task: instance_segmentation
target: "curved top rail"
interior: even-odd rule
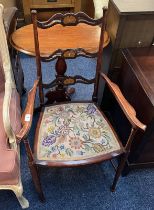
[[[46,29],[53,26],[57,24],[60,24],[64,26],[75,26],[80,23],[83,23],[94,26],[99,25],[103,22],[103,17],[102,17],[98,19],[94,19],[90,17],[86,14],[83,12],[80,12],[76,13],[69,13],[61,14],[63,13],[58,13],[54,15],[49,19],[46,21],[38,21],[37,19],[37,25],[39,28]],[[38,13],[34,10],[33,9],[31,13],[36,15]]]

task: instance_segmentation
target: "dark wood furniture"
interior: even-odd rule
[[[79,167],[77,166],[92,164],[112,159],[116,157],[120,157],[120,161],[116,171],[116,173],[111,190],[114,191],[118,180],[126,160],[128,156],[133,138],[138,129],[145,130],[146,126],[139,121],[136,117],[136,113],[132,106],[126,101],[117,85],[110,81],[110,80],[105,74],[101,73],[102,65],[102,58],[105,24],[105,9],[104,12],[104,17],[97,20],[91,19],[84,13],[80,12],[76,14],[69,13],[56,15],[46,22],[39,22],[37,19],[37,12],[32,10],[32,16],[34,31],[37,72],[37,76],[39,80],[39,84],[40,102],[43,103],[44,97],[43,89],[50,86],[42,83],[42,71],[41,62],[50,62],[54,56],[58,57],[59,72],[56,76],[56,80],[57,86],[55,91],[57,95],[62,95],[62,99],[66,100],[63,96],[63,86],[77,83],[90,84],[94,84],[94,89],[91,102],[84,101],[80,102],[65,102],[59,104],[55,103],[52,105],[43,107],[40,116],[37,126],[34,143],[34,153],[31,149],[27,139],[24,140],[28,157],[29,165],[32,176],[36,189],[39,194],[41,200],[44,200],[44,195],[42,190],[38,173],[38,167]],[[38,28],[42,28],[46,31],[53,28],[58,24],[61,24],[65,29],[72,28],[78,32],[78,27],[84,23],[94,27],[101,24],[101,33],[98,52],[95,51],[89,52],[88,48],[63,48],[57,50],[50,55],[40,53],[38,34]],[[99,78],[100,77],[105,80],[120,106],[124,112],[132,127],[128,140],[125,146],[123,147],[111,125],[103,113],[99,109],[97,106]],[[94,78],[90,80],[78,75],[72,77],[64,75],[66,68],[64,60],[66,58],[74,58],[78,56],[93,57],[97,53],[97,58],[96,73]],[[28,122],[26,122],[26,126],[28,126]],[[30,117],[32,114],[30,111]]]
[[[52,15],[56,13],[77,12],[82,11],[88,14],[89,16],[94,17],[94,9],[93,0],[21,0],[23,1],[24,15],[26,23],[30,23],[31,21],[31,16],[30,14],[32,9],[36,9],[38,12],[38,18],[41,20],[46,20]]]
[[[128,160],[128,169],[139,167],[143,167],[154,166],[154,106],[154,47],[150,47],[148,48],[134,48],[126,49],[122,50],[122,58],[123,62],[118,79],[118,83],[121,90],[124,95],[129,102],[135,109],[137,112],[137,117],[143,122],[148,125],[145,133],[138,131],[135,136],[134,139]],[[129,126],[127,122],[123,118],[118,109],[115,109],[113,115],[115,120],[115,124],[119,132],[121,138],[125,143],[125,139],[128,134]],[[117,118],[123,125],[123,129],[120,129],[117,123]]]
[[[115,67],[120,67],[121,63],[120,49],[124,48],[133,47],[147,47],[153,44],[154,42],[154,4],[153,0],[146,0],[148,1],[142,0],[138,1],[132,0],[110,0],[109,3],[107,21],[107,30],[111,39],[113,47],[112,58],[111,57],[110,69],[112,72],[112,78],[114,77],[113,74],[115,74],[115,78],[117,73]]]

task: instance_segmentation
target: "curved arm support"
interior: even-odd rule
[[[18,142],[19,142],[27,136],[29,131],[31,127],[33,117],[33,113],[35,101],[35,97],[37,88],[39,81],[40,80],[35,80],[33,88],[29,91],[28,95],[28,99],[27,104],[25,110],[22,115],[22,119],[21,119],[23,127],[22,128],[18,134],[16,136],[17,140],[18,138]]]
[[[144,131],[145,131],[146,127],[146,125],[145,125],[137,119],[136,115],[136,111],[135,110],[129,103],[125,98],[122,93],[118,86],[119,85],[117,85],[110,80],[104,73],[100,73],[101,77],[105,80],[109,88],[113,94],[117,101],[124,113],[127,118],[131,124],[134,129],[137,129],[138,128]]]

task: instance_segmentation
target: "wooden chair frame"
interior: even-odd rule
[[[70,13],[64,14],[57,14],[52,17],[46,22],[41,22],[37,21],[37,12],[32,10],[32,17],[34,32],[35,48],[36,56],[37,74],[39,81],[39,90],[40,102],[43,106],[44,102],[43,88],[47,88],[51,87],[56,86],[56,91],[55,91],[58,96],[56,99],[57,102],[67,100],[67,99],[63,97],[63,90],[64,85],[76,84],[74,83],[78,82],[86,84],[90,84],[94,83],[94,92],[92,98],[93,102],[97,103],[97,99],[99,80],[100,76],[106,82],[123,111],[132,126],[131,132],[128,139],[126,145],[123,147],[121,144],[121,149],[116,154],[109,154],[102,157],[90,158],[85,160],[75,161],[62,161],[59,163],[55,161],[43,161],[37,160],[34,147],[34,154],[25,135],[24,141],[28,157],[29,166],[35,186],[41,200],[43,201],[44,197],[39,177],[38,171],[38,167],[42,166],[51,167],[73,167],[95,163],[101,162],[105,160],[110,160],[120,155],[121,157],[119,164],[117,168],[114,180],[110,190],[114,191],[119,177],[123,169],[128,156],[133,139],[135,134],[138,129],[145,130],[146,126],[139,121],[136,117],[136,113],[134,109],[123,96],[118,86],[109,79],[105,74],[101,73],[104,35],[105,26],[106,18],[106,10],[104,10],[104,16],[98,20],[94,20],[89,17],[81,12],[74,14]],[[56,24],[61,24],[64,26],[74,26],[81,22],[92,25],[102,24],[99,48],[97,55],[98,55],[96,70],[96,74],[95,78],[91,80],[87,80],[86,78],[76,76],[74,77],[69,77],[64,75],[66,70],[65,65],[65,58],[74,58],[78,56],[93,57],[96,55],[88,53],[83,49],[71,49],[61,50],[59,49],[52,54],[47,57],[42,57],[40,53],[39,46],[38,33],[37,26],[45,29],[52,26]],[[58,57],[58,64],[60,68],[58,69],[55,84],[52,83],[48,84],[43,84],[42,80],[41,61],[48,61],[53,59]],[[36,133],[36,138],[37,138],[39,127],[41,120],[40,116]],[[23,117],[23,124],[26,123],[25,127],[28,126],[30,127],[29,122],[25,122]],[[18,138],[20,140],[24,137],[19,135]],[[43,116],[43,110],[40,115]],[[32,116],[32,112],[29,112],[31,116]]]

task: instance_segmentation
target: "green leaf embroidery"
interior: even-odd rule
[[[91,148],[88,144],[84,144],[84,145],[86,151],[90,151],[91,149]]]
[[[73,128],[73,130],[76,135],[80,135],[80,131],[79,127],[75,125]]]
[[[66,152],[67,155],[71,157],[73,155],[73,151],[69,148],[67,148],[65,152]]]
[[[83,138],[86,140],[88,140],[88,137],[85,135],[83,135]]]

